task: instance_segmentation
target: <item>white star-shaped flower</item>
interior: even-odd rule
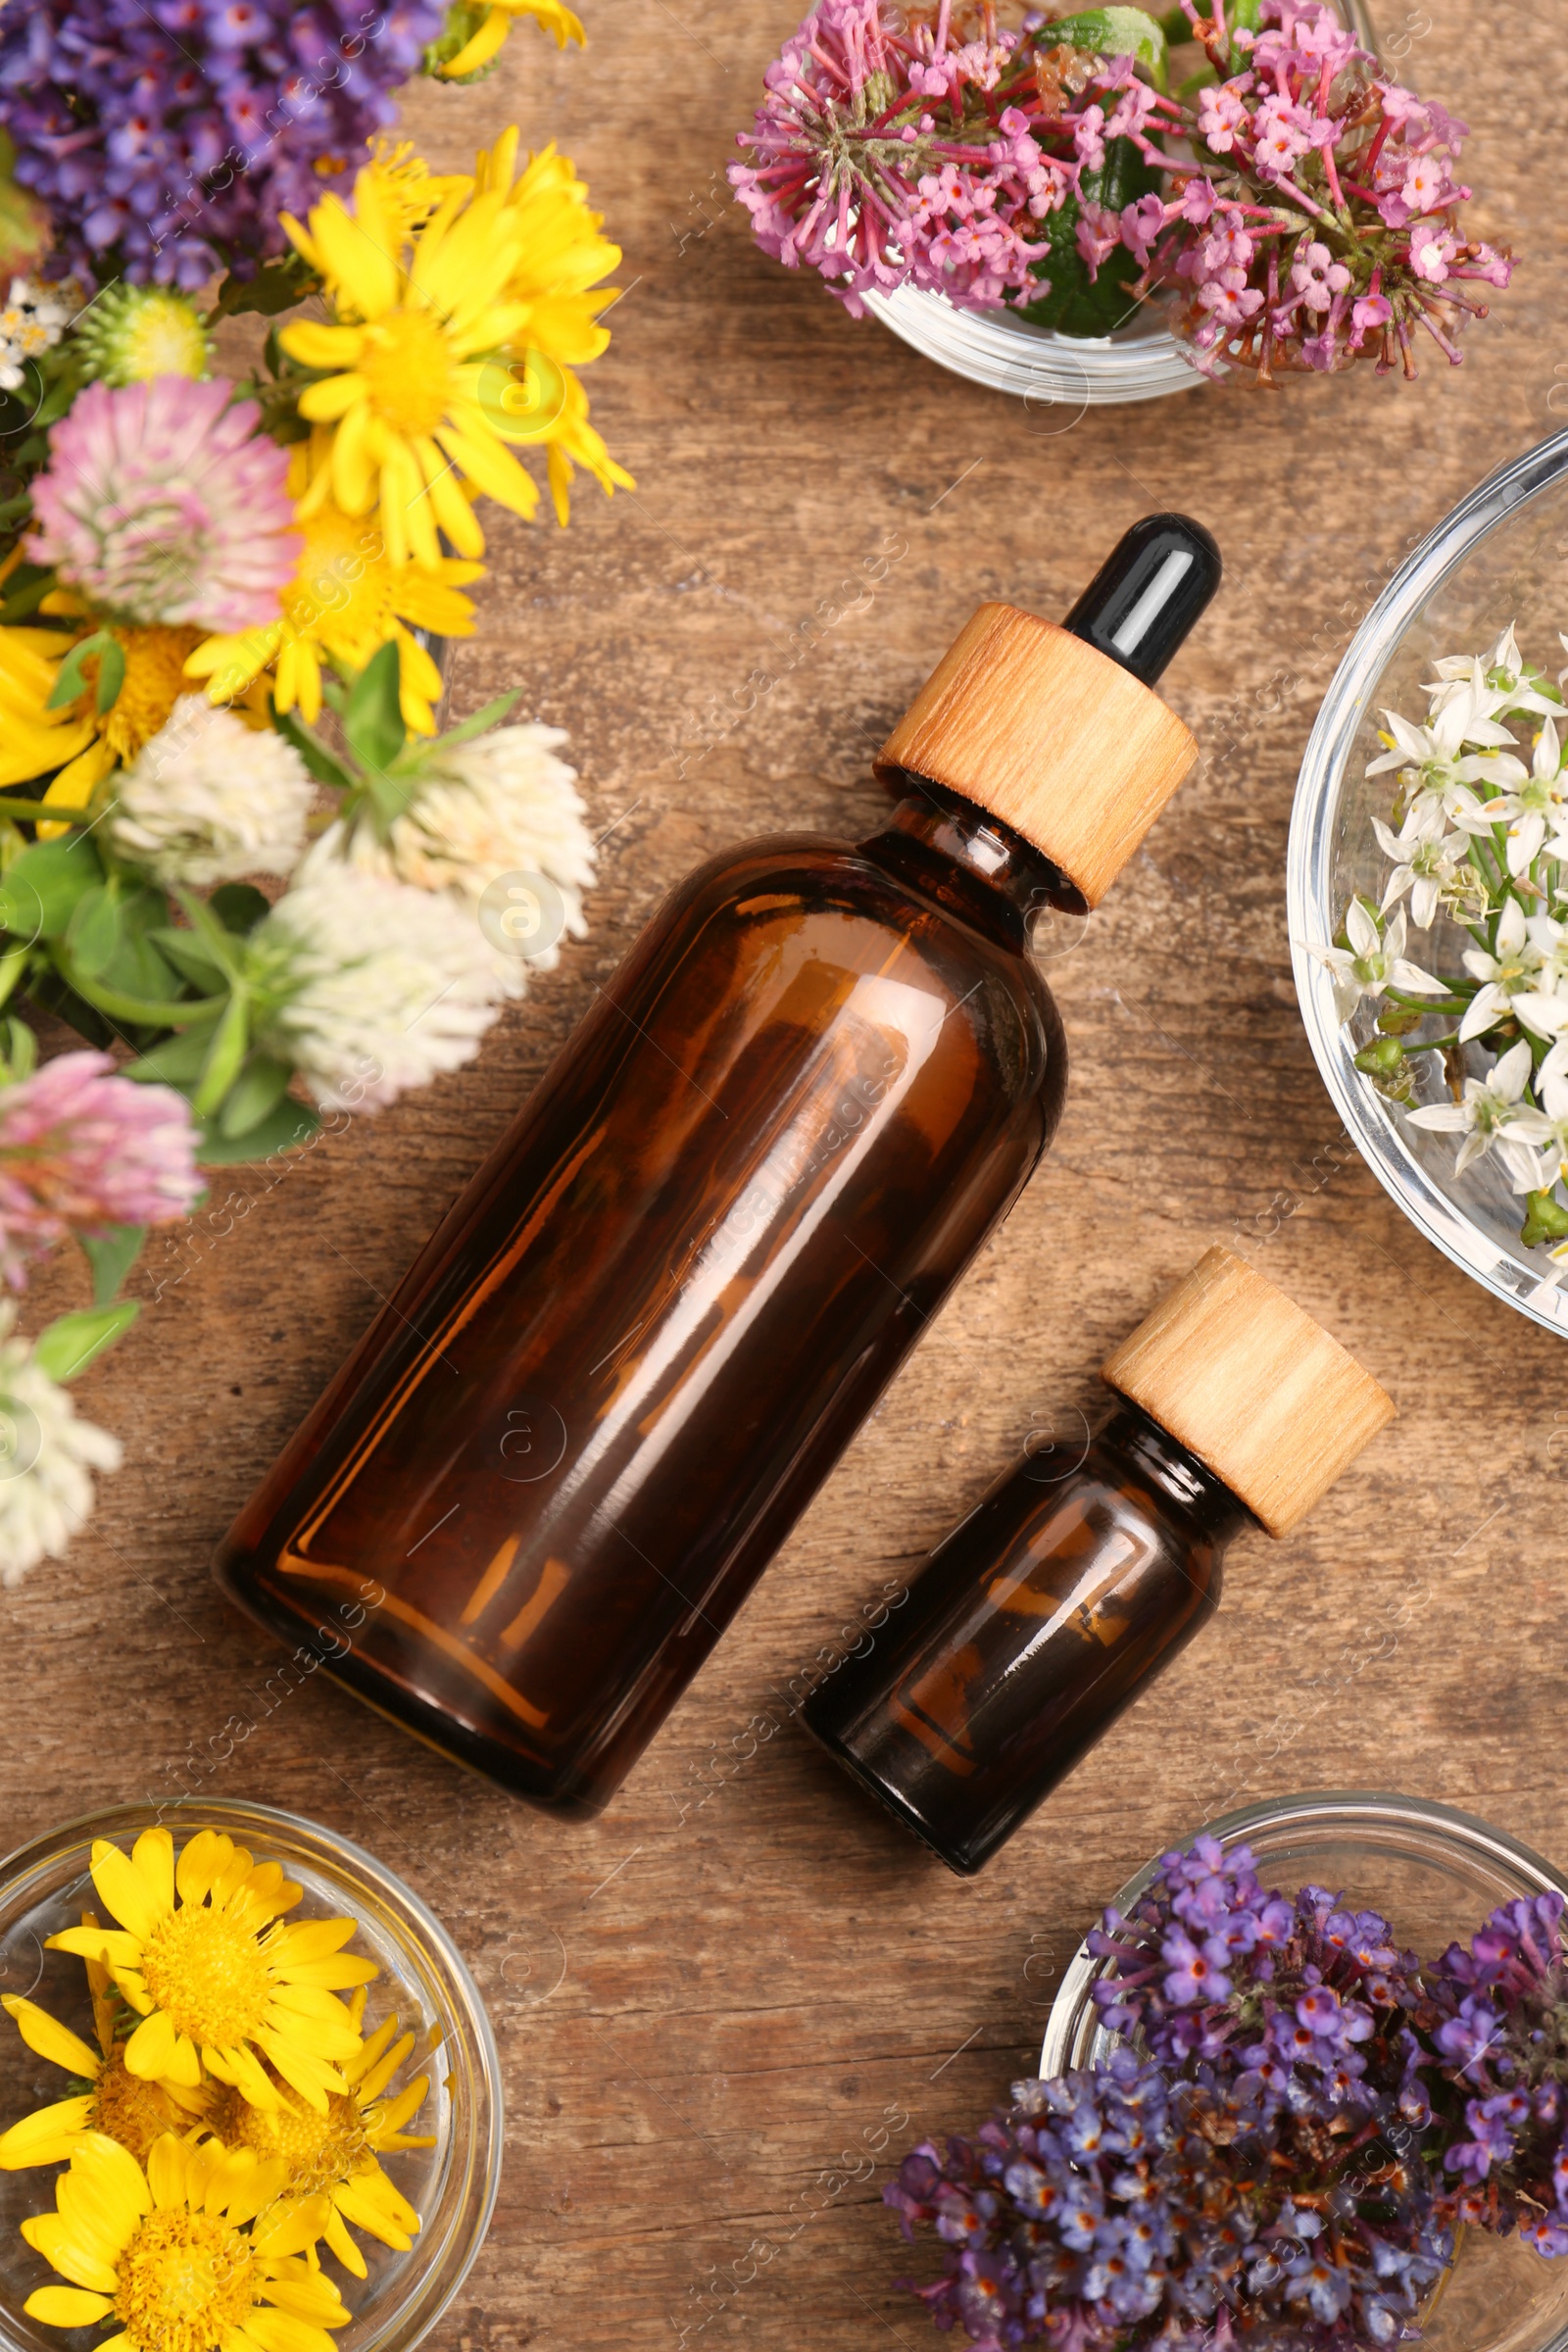
[[[1411,1124],[1429,1130],[1455,1132],[1462,1136],[1453,1165],[1456,1178],[1477,1161],[1494,1150],[1514,1191],[1522,1194],[1541,1189],[1546,1179],[1536,1147],[1553,1136],[1552,1121],[1521,1101],[1533,1065],[1530,1043],[1522,1039],[1497,1060],[1486,1080],[1467,1076],[1460,1102],[1420,1107],[1408,1113]]]
[[[1446,995],[1445,984],[1405,957],[1406,918],[1402,906],[1391,920],[1385,933],[1380,931],[1376,917],[1361,899],[1351,901],[1346,919],[1347,950],[1306,943],[1308,952],[1328,966],[1333,975],[1336,1003],[1342,1020],[1346,1019],[1364,996],[1380,996],[1392,985],[1411,995]]]

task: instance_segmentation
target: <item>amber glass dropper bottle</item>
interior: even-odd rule
[[[1396,1410],[1383,1389],[1300,1308],[1226,1250],[1215,1247],[1106,1362],[1102,1375],[1119,1398],[1080,1457],[1045,1452],[1021,1460],[935,1552],[889,1630],[891,1645],[841,1665],[807,1700],[805,1722],[842,1764],[957,1873],[976,1873],[1216,1610],[1227,1543],[1253,1524],[1280,1538],[1295,1526]]]
[[[747,843],[701,867],[666,902],[242,1514],[218,1555],[219,1581],[256,1619],[296,1645],[324,1624],[353,1626],[323,1669],[434,1744],[523,1796],[576,1814],[596,1812],[624,1777],[966,1265],[1009,1208],[1054,1134],[1066,1076],[1060,1020],[1028,952],[1034,911],[1095,905],[1190,766],[1197,746],[1149,685],[1215,590],[1220,563],[1208,534],[1180,516],[1151,516],[1124,539],[1061,627],[997,603],[972,615],[875,762],[895,807],[866,841],[790,835]]]

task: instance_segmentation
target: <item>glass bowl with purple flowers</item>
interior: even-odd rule
[[[1151,2267],[1177,2316],[1206,2317],[1209,2343],[1257,2341],[1266,2325],[1298,2328],[1301,2346],[1377,2345],[1418,2336],[1431,2352],[1563,2352],[1568,2345],[1568,2051],[1563,2035],[1565,1878],[1507,1834],[1443,1804],[1389,1794],[1324,1792],[1275,1800],[1226,1815],[1186,1847],[1155,1858],[1122,1890],[1067,1968],[1048,2022],[1037,2087],[989,2131],[1009,2137],[1008,2198],[1028,2202],[1027,2165],[1053,2172],[1033,2107],[1083,2144],[1073,2179],[1090,2203],[1152,2227],[1164,2251],[1127,2276],[1128,2321],[1145,2320]],[[1100,2132],[1145,2140],[1158,2155],[1099,2159]],[[1161,2195],[1134,2197],[1131,2171]],[[1077,2180],[1087,2161],[1108,2180]],[[1260,2192],[1270,2169],[1285,2193]]]
[[[1549,1328],[1568,1333],[1568,717],[1562,665],[1568,645],[1568,433],[1557,434],[1483,480],[1414,550],[1362,620],[1326,694],[1300,765],[1288,853],[1288,906],[1297,990],[1308,1041],[1348,1136],[1396,1202],[1434,1244],[1490,1292]]]

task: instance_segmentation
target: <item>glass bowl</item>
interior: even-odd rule
[[[338,2352],[407,2352],[426,2336],[462,2285],[484,2238],[498,2190],[503,2132],[502,2093],[495,2040],[474,1983],[446,1931],[406,1885],[359,1846],[305,1819],[262,1805],[231,1801],[163,1807],[122,1805],[63,1825],[0,1862],[0,1992],[30,1997],[94,2043],[82,1961],[43,1947],[49,1934],[79,1923],[84,1905],[103,1911],[87,1873],[93,1841],[105,1838],[127,1849],[140,1831],[163,1822],[180,1847],[200,1828],[227,1834],[262,1860],[277,1860],[305,1891],[289,1920],[352,1914],[361,1925],[352,1948],[377,1960],[381,1973],[368,1988],[365,2025],[368,2034],[393,2010],[417,2038],[408,2072],[429,2071],[430,2092],[412,2129],[435,2134],[436,2146],[389,2154],[383,2167],[422,2219],[411,2251],[402,2255],[356,2230],[369,2276],[359,2281],[324,2250],[323,2265],[354,2316],[332,2338]],[[22,2308],[35,2287],[59,2280],[18,2231],[24,2216],[54,2210],[58,2166],[0,2173],[0,2352],[68,2352],[95,2341],[96,2329],[65,2330],[28,2319]],[[8,2019],[0,2022],[0,2125],[72,2093],[61,2069],[29,2052]]]
[[[1333,1791],[1298,1795],[1244,1808],[1203,1826],[1224,1845],[1250,1844],[1261,1882],[1292,1894],[1300,1884],[1317,1883],[1390,1918],[1399,1944],[1436,1955],[1456,1937],[1468,1938],[1493,1909],[1506,1900],[1568,1888],[1563,1873],[1504,1833],[1446,1805],[1397,1795]],[[1463,2230],[1454,2267],[1440,2288],[1420,2338],[1424,2352],[1568,2352],[1568,2260],[1548,2262],[1518,2242]],[[1065,1972],[1048,2022],[1039,2072],[1049,2077],[1103,2059],[1119,2039],[1101,2025],[1091,1989],[1106,1967],[1081,1946]],[[1113,1900],[1124,1913],[1143,1895],[1159,1870],[1156,1857]]]
[[[1102,338],[1078,338],[1036,326],[1005,308],[982,313],[957,310],[939,294],[905,286],[888,293],[863,295],[867,311],[908,346],[969,381],[1021,398],[1025,402],[1026,429],[1043,438],[1070,430],[1088,407],[1142,402],[1188,390],[1206,380],[1186,349],[1161,321],[1155,305],[1141,310],[1125,326]],[[1339,15],[1368,51],[1376,54],[1376,39],[1366,0],[1333,0]]]
[[[1373,1032],[1371,1007],[1347,1024],[1340,1019],[1329,971],[1306,949],[1331,942],[1354,892],[1380,900],[1388,868],[1372,829],[1373,816],[1388,817],[1394,777],[1364,778],[1367,760],[1382,751],[1378,714],[1388,706],[1419,720],[1427,710],[1421,684],[1435,656],[1484,650],[1510,618],[1517,620],[1523,649],[1549,671],[1554,668],[1558,629],[1568,625],[1568,436],[1565,431],[1502,467],[1472,491],[1414,551],[1364,618],[1329,687],[1306,748],[1296,794],[1287,859],[1288,911],[1297,992],[1312,1052],[1348,1135],[1394,1200],[1433,1243],[1493,1294],[1549,1328],[1568,1332],[1568,1298],[1544,1250],[1528,1250],[1518,1238],[1523,1206],[1490,1157],[1453,1179],[1453,1138],[1412,1127],[1353,1065],[1353,1055]],[[1440,960],[1471,943],[1440,919],[1430,934],[1412,934],[1411,956],[1426,963],[1429,938]],[[1440,1078],[1428,1071],[1426,1100],[1444,1100]],[[1488,1056],[1472,1047],[1472,1066],[1479,1072]]]

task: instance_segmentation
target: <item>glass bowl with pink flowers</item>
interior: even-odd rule
[[[1149,399],[1191,387],[1199,374],[1274,383],[1297,374],[1342,372],[1364,361],[1379,373],[1415,373],[1418,355],[1457,362],[1460,328],[1487,310],[1486,288],[1507,284],[1512,263],[1463,229],[1457,166],[1465,125],[1399,84],[1378,64],[1362,0],[1218,0],[1210,18],[1189,0],[1167,14],[1126,5],[1039,13],[1006,24],[995,0],[949,0],[906,14],[889,0],[820,0],[766,75],[767,94],[729,177],[763,248],[788,267],[814,269],[855,317],[869,313],[913,346],[958,373],[1025,400],[1031,430],[1059,433],[1089,405]]]

